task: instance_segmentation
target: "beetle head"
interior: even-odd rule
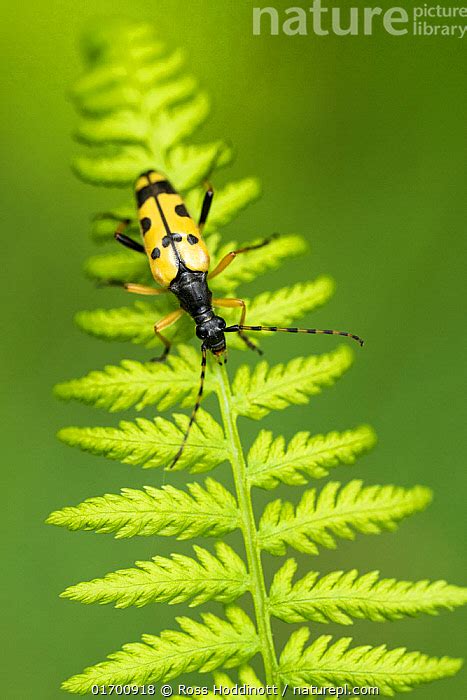
[[[222,355],[226,350],[226,341],[224,333],[226,326],[224,319],[218,316],[213,316],[212,318],[201,323],[196,328],[196,336],[203,341],[203,345],[213,353],[216,357]]]

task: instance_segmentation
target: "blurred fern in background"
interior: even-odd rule
[[[300,487],[342,465],[349,465],[375,444],[375,435],[368,425],[320,436],[299,431],[289,442],[263,428],[246,455],[236,423],[240,415],[259,421],[270,412],[304,403],[335,381],[351,366],[352,352],[348,347],[270,367],[265,361],[240,367],[230,385],[226,369],[211,362],[205,392],[217,395],[221,421],[202,409],[176,469],[198,474],[228,462],[233,472],[233,492],[211,477],[189,483],[184,490],[170,486],[122,489],[52,513],[47,521],[74,530],[90,530],[122,537],[157,535],[182,539],[216,537],[213,549],[193,544],[194,557],[173,553],[66,588],[63,597],[87,603],[112,603],[118,608],[159,603],[200,605],[212,600],[225,606],[224,613],[176,618],[180,629],[149,634],[64,682],[65,691],[87,694],[96,686],[166,682],[189,672],[213,672],[215,683],[230,687],[236,682],[257,686],[276,684],[279,689],[297,685],[374,686],[387,696],[457,672],[460,660],[377,646],[350,647],[351,639],[314,635],[310,646],[308,627],[292,631],[283,651],[278,650],[273,633],[273,617],[288,623],[336,623],[348,626],[361,617],[378,622],[453,608],[466,602],[467,590],[439,581],[406,582],[380,578],[378,572],[335,571],[322,576],[314,570],[294,581],[297,564],[293,557],[281,563],[268,590],[260,557],[263,550],[282,558],[289,548],[315,557],[321,548],[336,548],[338,539],[393,530],[401,519],[425,508],[432,498],[425,487],[365,486],[357,479],[342,487],[337,481],[304,491],[295,505],[279,498],[269,503],[257,522],[251,498],[255,488],[274,489],[283,484]],[[232,160],[232,148],[222,141],[196,145],[187,141],[209,113],[209,101],[192,77],[184,75],[182,53],[169,53],[147,24],[111,22],[88,34],[84,43],[86,70],[72,92],[80,117],[76,138],[88,148],[75,161],[74,170],[82,180],[97,185],[130,187],[139,173],[152,167],[164,172],[185,197],[190,212],[199,211],[204,178]],[[165,365],[128,360],[56,386],[57,395],[114,412],[155,406],[161,413],[176,405],[191,406],[199,381],[199,353],[186,343],[194,332],[189,318],[167,334],[179,345]],[[117,427],[63,428],[58,435],[67,444],[135,466],[167,468],[178,450],[189,419],[181,414],[123,422]],[[114,309],[81,311],[75,320],[82,329],[99,338],[155,346],[154,321],[175,307],[175,299],[159,298]],[[327,301],[333,290],[333,280],[324,276],[248,299],[249,318],[258,324],[287,324]],[[304,254],[305,243],[298,235],[283,235],[266,248],[243,255],[211,286],[229,294],[290,256]],[[217,192],[205,236],[214,262],[236,247],[235,240],[224,244],[217,231],[260,194],[257,180],[249,178],[230,183]],[[99,282],[149,282],[150,274],[146,259],[124,250],[96,255],[86,262],[86,275]],[[95,216],[91,234],[97,243],[112,241],[116,221],[128,217],[135,232],[138,228],[130,191],[119,207]],[[238,554],[225,540],[236,529],[243,535],[244,551]],[[247,614],[242,607],[246,593],[253,599],[253,615]],[[222,669],[238,667],[238,679],[226,675]],[[263,661],[256,671],[249,664],[258,654]],[[235,337],[229,345],[244,349]]]

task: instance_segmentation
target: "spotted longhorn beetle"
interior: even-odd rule
[[[204,197],[198,226],[190,216],[182,199],[164,175],[152,170],[144,173],[137,179],[135,189],[139,220],[144,246],[123,233],[130,220],[123,220],[115,233],[116,240],[128,248],[147,255],[154,280],[159,284],[158,288],[128,282],[122,286],[129,292],[145,295],[158,295],[171,292],[177,297],[181,308],[171,312],[155,324],[154,331],[165,347],[160,360],[164,360],[170,351],[171,343],[161,332],[178,321],[185,312],[194,319],[197,337],[202,341],[201,348],[202,355],[200,383],[197,398],[181,446],[169,468],[173,468],[181,456],[202,399],[208,349],[222,364],[226,351],[226,333],[237,332],[248,347],[261,353],[260,349],[246,336],[245,331],[258,331],[339,335],[349,337],[363,345],[363,341],[352,333],[340,331],[269,326],[245,325],[246,311],[245,301],[237,298],[213,298],[207,282],[222,273],[238,255],[268,245],[277,234],[268,237],[258,244],[244,247],[230,252],[222,258],[215,268],[209,272],[210,256],[202,235],[214,196],[212,187],[208,186]],[[240,308],[240,323],[228,326],[223,318],[214,313],[213,307]]]

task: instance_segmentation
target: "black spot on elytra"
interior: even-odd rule
[[[181,204],[177,204],[175,207],[175,212],[178,216],[183,217],[189,217],[189,214],[184,204],[182,202]]]
[[[162,238],[162,246],[165,248],[169,246],[171,241],[171,237],[167,235]]]
[[[161,254],[160,249],[157,247],[156,247],[152,250],[151,254],[151,258],[154,259],[154,260],[159,258]]]
[[[151,226],[151,222],[150,218],[146,217],[145,217],[140,220],[140,223],[143,234],[144,236],[150,228]]]
[[[199,242],[198,241],[199,239],[195,236],[193,234],[189,234],[187,237],[187,240],[190,245],[194,245]]]
[[[173,241],[177,242],[181,242],[182,240],[182,235],[178,233],[174,233],[176,234],[172,234],[172,237]]]

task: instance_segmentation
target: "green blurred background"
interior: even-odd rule
[[[289,436],[298,429],[325,431],[371,422],[379,433],[379,446],[353,468],[336,470],[333,478],[363,477],[368,483],[427,484],[435,490],[435,500],[429,510],[404,522],[397,534],[358,538],[306,564],[323,572],[353,566],[404,579],[441,578],[463,583],[465,471],[461,458],[464,393],[459,365],[467,328],[461,314],[465,264],[462,259],[462,226],[465,219],[465,124],[464,55],[460,39],[393,37],[379,31],[372,37],[252,37],[251,2],[167,0],[162,3],[116,0],[27,2],[3,8],[1,57],[4,70],[2,105],[2,256],[3,492],[7,518],[2,589],[5,676],[1,695],[9,700],[61,698],[60,681],[146,631],[156,633],[184,608],[157,606],[119,612],[110,607],[83,606],[57,598],[63,587],[174,549],[173,541],[145,538],[117,542],[110,537],[62,531],[42,524],[50,510],[126,486],[162,483],[159,471],[144,472],[61,446],[53,436],[61,425],[109,424],[117,419],[87,407],[57,403],[51,395],[52,384],[127,357],[148,357],[143,349],[103,343],[80,334],[71,322],[75,310],[127,302],[118,290],[98,290],[81,275],[82,262],[92,249],[87,233],[90,214],[122,200],[122,193],[85,186],[73,177],[68,164],[75,149],[70,136],[76,117],[64,94],[81,70],[78,43],[81,30],[93,16],[117,13],[153,21],[170,46],[186,48],[190,69],[213,98],[213,115],[201,133],[202,138],[229,137],[238,151],[236,162],[216,180],[256,175],[262,180],[265,195],[224,232],[243,240],[274,231],[303,233],[311,241],[311,258],[293,262],[251,285],[247,294],[330,272],[339,283],[333,301],[306,320],[318,325],[349,328],[367,340],[352,370],[332,389],[315,398],[307,408],[291,408],[266,418],[264,425]],[[357,622],[351,632],[357,641],[418,649],[433,655],[462,655],[465,614],[458,612],[388,624]],[[267,340],[268,359],[272,362],[335,346],[335,339],[284,337]],[[465,697],[465,674],[418,690],[413,698]],[[243,421],[247,443],[259,426]],[[331,624],[313,632],[350,633]],[[275,1],[276,8],[294,4]],[[190,551],[184,543],[176,551]]]

